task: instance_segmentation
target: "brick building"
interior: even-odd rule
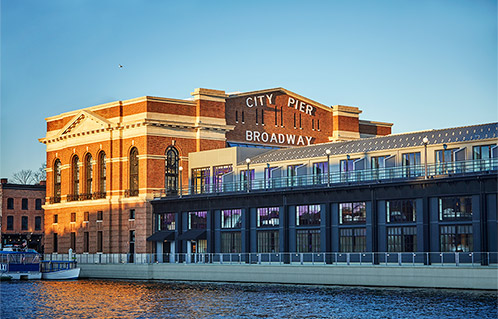
[[[234,146],[277,148],[310,145],[323,142],[349,140],[390,134],[392,124],[359,120],[360,109],[354,107],[337,105],[329,107],[281,88],[253,92],[228,94],[220,90],[197,89],[192,93],[193,98],[183,100],[148,96],[90,107],[47,118],[47,135],[39,141],[47,145],[47,191],[45,209],[45,252],[66,252],[70,248],[79,253],[145,253],[154,251],[153,244],[145,239],[153,233],[152,199],[160,195],[177,195],[180,184],[196,187],[203,183],[204,170],[200,169],[190,172],[191,182],[184,171],[189,172],[188,153]],[[219,174],[226,173],[226,168],[220,168]]]
[[[42,207],[45,201],[45,183],[43,182],[38,185],[9,184],[7,179],[2,179],[0,186],[0,194],[1,208],[0,212],[1,226],[1,242],[2,246],[9,245],[21,245],[25,242],[29,248],[33,248],[40,252],[43,251],[43,220],[44,216]]]

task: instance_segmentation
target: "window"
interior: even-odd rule
[[[243,110],[241,116],[242,114],[242,123],[246,122],[245,121],[244,116],[244,112]]]
[[[129,233],[129,239],[130,243],[134,243],[135,241],[135,230],[130,230]]]
[[[166,194],[176,194],[178,190],[178,186],[179,164],[179,154],[176,148],[171,146],[166,150],[165,173],[165,182]]]
[[[75,232],[71,232],[70,235],[70,247],[74,252],[76,248],[76,234]]]
[[[241,209],[233,209],[231,210],[222,210],[221,213],[221,227],[224,228],[241,228],[242,220],[241,213]]]
[[[73,223],[77,222],[76,221],[76,212],[72,212],[71,214],[71,218],[70,222]]]
[[[302,115],[303,114],[299,113],[299,126],[301,130],[302,128]]]
[[[491,169],[492,150],[495,145],[482,145],[480,146],[474,146],[473,149],[473,160],[475,161],[474,166],[474,170],[478,171]]]
[[[207,227],[207,211],[200,211],[198,212],[189,212],[188,215],[188,228],[189,230],[194,229],[206,229]]]
[[[221,252],[224,253],[240,253],[241,251],[242,246],[241,237],[241,232],[222,232],[221,235]]]
[[[352,203],[339,203],[339,220],[340,224],[361,223],[366,223],[366,202],[354,202]]]
[[[14,199],[12,198],[8,198],[7,201],[7,209],[14,209]]]
[[[58,214],[54,214],[53,217],[53,223],[56,224],[58,223]]]
[[[272,184],[272,171],[277,168],[268,166],[264,168],[264,178],[265,188],[272,188],[274,185],[274,181]]]
[[[28,230],[28,216],[22,216],[21,219],[21,230]]]
[[[101,231],[97,231],[97,252],[103,252],[103,232]]]
[[[444,198],[439,198],[439,215],[441,221],[448,220],[472,220],[472,197],[446,197]]]
[[[98,165],[99,173],[99,190],[100,194],[99,198],[105,198],[106,194],[106,156],[105,152],[101,151],[99,154],[99,161]]]
[[[387,220],[388,223],[405,222],[416,222],[416,200],[394,200],[386,202]]]
[[[176,213],[164,213],[162,214],[158,214],[158,230],[167,230],[174,231],[176,228],[175,217]]]
[[[93,173],[92,158],[91,154],[87,154],[85,158],[85,191],[87,195],[86,199],[91,199],[91,195],[93,192],[92,185],[93,177]]]
[[[340,252],[366,252],[366,228],[345,228],[340,230]]]
[[[83,252],[89,252],[89,232],[84,232],[83,237],[84,237],[84,241]]]
[[[73,158],[72,163],[72,173],[73,191],[73,195],[78,195],[79,193],[79,183],[80,173],[79,164],[79,160],[78,156],[75,155]]]
[[[317,119],[317,130],[320,131],[320,121],[321,120]]]
[[[129,196],[138,196],[139,188],[139,168],[138,151],[135,147],[130,150],[129,169],[130,178],[129,185],[130,191]]]
[[[312,120],[312,130],[315,130],[315,124],[313,123],[315,123],[313,118]]]
[[[472,225],[452,225],[450,226],[440,226],[440,238],[441,252],[473,252],[473,238]]]
[[[129,212],[129,219],[134,220],[135,218],[135,209],[130,209]]]
[[[320,217],[321,209],[321,205],[305,205],[303,206],[296,206],[296,226],[305,226],[307,225],[312,226],[319,226],[321,221],[321,215]]]
[[[59,159],[56,159],[54,163],[54,194],[53,192],[54,200],[53,198],[54,203],[58,203],[60,202],[61,194],[61,163]]]
[[[297,252],[307,253],[312,252],[320,252],[320,230],[297,230]]]
[[[446,149],[442,150],[439,150],[435,151],[436,165],[436,173],[439,174],[445,174],[453,172],[454,168],[453,163],[455,159],[454,154],[456,150],[457,149]]]
[[[258,124],[258,109],[255,109],[255,117],[256,121],[255,122],[257,126]]]
[[[35,210],[41,210],[42,208],[42,200],[40,199],[36,199],[35,202]]]
[[[264,230],[266,231],[258,231],[257,234],[257,239],[258,253],[275,253],[279,252],[279,232],[278,230],[272,231],[268,231]]]
[[[283,107],[280,107],[280,113],[281,127],[284,127],[283,116]]]
[[[28,199],[26,198],[22,198],[22,210],[28,210]]]
[[[272,227],[279,226],[279,207],[270,207],[266,208],[257,208],[257,227]]]
[[[421,165],[420,152],[416,152],[414,153],[408,153],[402,154],[402,159],[403,175],[407,177],[422,176],[424,173],[424,169]]]
[[[293,121],[295,130],[297,128],[296,125],[296,115],[294,112],[293,117]]]
[[[208,168],[198,168],[196,169],[192,169],[192,182],[193,192],[196,193],[203,193],[208,191],[209,189],[210,173],[210,169]]]
[[[265,124],[264,121],[264,109],[262,109],[261,112],[261,124],[264,125]]]
[[[294,165],[288,165],[287,168],[287,182],[288,186],[293,186],[297,185],[297,175],[298,175],[297,171],[299,167],[304,166],[301,164],[296,164]]]
[[[53,252],[56,253],[58,252],[58,235],[57,233],[53,233]]]
[[[97,221],[102,221],[103,219],[103,211],[97,211]]]
[[[388,227],[387,230],[388,236],[387,238],[388,252],[414,252],[417,250],[416,239],[416,227]]]
[[[243,188],[246,188],[248,185],[248,175],[247,170],[241,170],[240,173],[240,183]],[[249,172],[249,188],[250,186],[250,182],[254,180],[255,178],[255,171],[254,169],[250,169]]]
[[[14,216],[7,216],[7,230],[13,230],[14,228]]]
[[[232,172],[232,164],[228,165],[217,166],[213,168],[213,181],[214,187],[216,191],[222,191],[223,180],[223,176]]]
[[[340,168],[341,172],[349,172],[354,171],[354,162],[358,159],[347,159],[345,160],[341,160],[340,163]]]
[[[84,212],[84,222],[89,222],[89,212]]]
[[[238,123],[238,112],[236,109],[235,114],[235,122]]]
[[[326,183],[328,180],[328,170],[329,166],[327,162],[320,162],[316,163],[313,163],[313,180],[315,184],[319,184]]]
[[[36,216],[35,219],[35,230],[41,230],[41,216]]]

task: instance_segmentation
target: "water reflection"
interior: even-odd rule
[[[259,318],[497,318],[497,292],[420,289],[394,289],[268,285],[242,284],[199,284],[172,282],[78,280],[63,282],[42,281],[20,282],[4,282],[0,283],[1,309],[1,318],[123,318]]]

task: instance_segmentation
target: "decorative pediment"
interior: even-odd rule
[[[98,131],[109,128],[112,124],[111,122],[95,113],[90,111],[82,110],[60,131],[59,136],[87,132]]]

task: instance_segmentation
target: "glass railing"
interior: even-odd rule
[[[275,252],[273,253],[189,253],[164,254],[72,254],[74,260],[81,264],[113,264],[124,263],[147,264],[157,263],[176,264],[218,264],[235,265],[239,264],[260,265],[316,265],[359,266],[363,265],[388,266],[484,266],[498,267],[498,252],[326,252],[304,253],[300,252],[290,253],[283,253]],[[44,261],[58,261],[69,260],[69,254],[44,254]]]
[[[180,195],[183,196],[199,194],[210,194],[279,189],[286,188],[309,187],[319,187],[330,186],[353,183],[369,183],[381,181],[388,181],[431,178],[443,178],[458,175],[463,175],[497,171],[498,169],[498,159],[487,159],[483,160],[476,160],[428,164],[426,173],[425,165],[416,165],[385,168],[369,169],[328,173],[322,174],[300,175],[288,177],[282,177],[266,179],[255,179],[248,181],[225,182],[220,184],[210,184],[196,185],[196,187],[185,187],[179,191],[175,197]],[[165,192],[158,192],[155,197],[161,197],[165,196]]]

